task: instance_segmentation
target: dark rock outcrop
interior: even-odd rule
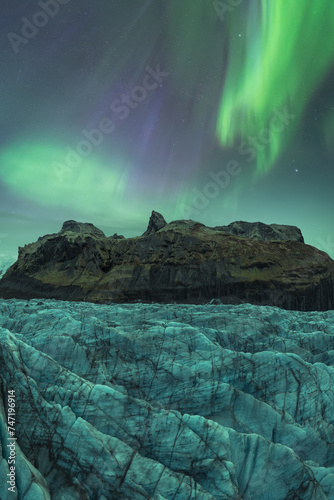
[[[65,221],[62,227],[61,232],[61,233],[68,232],[74,232],[80,234],[91,234],[92,236],[105,238],[106,237],[104,233],[99,229],[95,227],[92,223],[79,223],[73,220],[68,220],[70,221]]]
[[[167,223],[164,218],[160,213],[153,211],[152,211],[147,229],[142,235],[143,236],[148,236],[155,233],[159,230],[163,228]]]
[[[93,302],[132,302],[136,300],[162,302],[202,303],[218,297],[222,302],[235,303],[246,302],[263,305],[275,305],[286,309],[307,310],[325,310],[334,308],[334,261],[325,253],[299,241],[284,240],[266,241],[238,236],[189,220],[174,221],[158,229],[160,219],[153,211],[148,229],[149,234],[141,237],[118,239],[107,237],[91,224],[83,224],[72,221],[66,222],[59,233],[45,236],[35,242],[20,249],[19,258],[6,273],[0,282],[0,298],[26,298],[41,297],[68,300],[85,300]],[[287,236],[289,231],[280,231]]]
[[[118,235],[117,233],[113,233],[115,234],[109,237],[111,239],[124,239],[124,236],[122,235]]]
[[[225,226],[219,226],[212,228],[212,229],[227,233],[262,241],[298,241],[304,243],[304,239],[299,228],[295,226],[272,224],[269,225],[259,222],[252,223],[243,221],[237,221]]]

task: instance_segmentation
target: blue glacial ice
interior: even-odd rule
[[[245,304],[236,306],[216,304],[200,305],[155,304],[99,305],[51,300],[0,300],[0,373],[2,388],[0,485],[4,485],[8,471],[6,440],[7,391],[14,389],[16,394],[17,480],[18,498],[23,500],[56,499],[124,499],[233,500],[334,499],[334,311],[306,313]],[[4,486],[0,499],[15,498]]]

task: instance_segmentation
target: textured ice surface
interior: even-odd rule
[[[0,300],[0,371],[2,394],[0,413],[1,426],[0,499],[17,498],[3,486],[8,471],[6,442],[7,390],[14,389],[16,393],[17,479],[18,499],[130,499],[181,500],[246,499],[334,499],[334,311],[305,313],[247,305],[99,305],[48,300]]]

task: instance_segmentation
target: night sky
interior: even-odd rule
[[[334,259],[334,0],[139,0],[48,0],[32,1],[2,0],[1,37],[0,254],[15,254],[18,247],[36,240],[39,236],[59,231],[63,222],[69,219],[93,223],[108,235],[115,233],[134,236],[144,233],[152,209],[161,212],[167,220],[192,219],[210,226],[223,225],[238,220],[295,225],[301,228],[306,242],[325,251]]]

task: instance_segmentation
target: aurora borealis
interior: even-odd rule
[[[100,0],[96,3],[85,0],[45,0],[14,3],[4,1],[1,29],[2,96],[0,166],[1,216],[0,253],[15,253],[18,246],[33,241],[43,234],[58,231],[63,221],[69,219],[93,223],[109,235],[117,232],[129,236],[142,234],[153,209],[162,213],[167,220],[190,218],[212,226],[239,220],[296,225],[301,228],[306,242],[327,252],[334,258],[333,194],[334,172],[334,3],[330,0]]]
[[[329,36],[323,37],[323,33],[332,33],[334,25],[334,4],[324,0],[313,2],[313,8],[305,2],[274,2],[267,0],[250,3],[248,16],[251,21],[245,27],[248,43],[240,51],[235,50],[229,66],[221,101],[218,122],[218,133],[223,145],[230,145],[238,135],[244,140],[250,137],[261,136],[261,132],[268,126],[274,109],[287,108],[292,117],[291,124],[287,122],[288,126],[272,130],[267,139],[264,133],[263,148],[258,150],[256,174],[271,168],[275,160],[285,147],[287,142],[302,120],[304,111],[312,93],[333,64],[333,38]],[[315,41],[323,39],[320,48]],[[238,26],[233,26],[234,32]]]

